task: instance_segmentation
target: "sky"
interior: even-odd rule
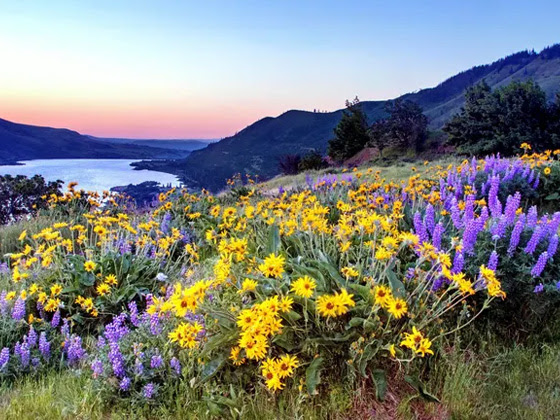
[[[82,133],[105,137],[152,138],[219,138],[231,135],[263,117],[276,116],[290,109],[333,111],[342,108],[346,99],[377,100],[393,98],[405,93],[436,85],[448,77],[475,65],[489,63],[506,55],[525,49],[541,50],[545,46],[560,42],[560,1],[407,1],[297,0],[224,1],[110,0],[50,1],[0,0],[0,118],[30,124],[70,128]]]

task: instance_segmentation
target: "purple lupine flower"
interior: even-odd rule
[[[558,229],[560,225],[560,212],[555,212],[553,215],[551,220],[548,226],[548,234],[552,236],[558,233]]]
[[[10,350],[8,347],[4,347],[0,352],[0,370],[3,370],[7,365],[9,361],[10,357]]]
[[[30,360],[30,349],[27,342],[25,341],[21,344],[19,352],[20,360],[22,367],[25,368],[29,366]]]
[[[86,357],[86,353],[82,346],[82,342],[81,337],[76,335],[72,335],[68,341],[65,346],[65,350],[67,355],[69,365],[74,365],[76,364],[85,357]]]
[[[460,273],[463,269],[464,265],[464,257],[462,252],[456,252],[455,256],[454,257],[453,264],[451,272],[454,274]]]
[[[30,348],[34,348],[37,343],[38,336],[36,332],[33,327],[34,326],[30,326],[30,329],[27,337],[27,341],[29,345]]]
[[[157,335],[161,334],[162,328],[159,321],[159,316],[156,314],[152,314],[149,319],[150,325],[150,331],[153,335]]]
[[[181,375],[182,368],[181,365],[180,361],[175,357],[173,357],[170,361],[170,365],[172,369],[176,372],[177,375]]]
[[[25,317],[26,313],[25,300],[23,300],[20,296],[16,301],[12,310],[12,318],[15,320],[21,320]]]
[[[535,287],[533,292],[537,294],[542,293],[544,291],[544,287],[542,283],[540,283],[536,286]]]
[[[495,250],[491,252],[487,266],[488,268],[495,271],[497,269],[498,263],[498,255],[496,251]]]
[[[144,372],[144,368],[143,364],[140,359],[137,358],[135,361],[134,370],[135,374],[139,376],[141,376]]]
[[[538,219],[538,215],[536,206],[531,206],[533,207],[530,207],[528,212],[527,215],[527,225],[530,226],[535,226],[537,223]]]
[[[556,288],[559,292],[560,290],[560,282],[559,280],[556,284]]]
[[[154,388],[154,384],[150,382],[144,386],[142,393],[143,393],[144,398],[149,399],[150,399],[153,397],[155,389]]]
[[[162,355],[156,354],[152,356],[150,365],[151,369],[156,369],[160,368],[163,364],[163,360],[161,356]]]
[[[540,276],[545,267],[549,257],[547,252],[545,250],[539,257],[536,264],[534,266],[531,271],[531,276],[536,277]]]
[[[473,252],[475,243],[476,243],[478,232],[479,234],[479,228],[478,224],[476,220],[472,220],[467,223],[464,230],[462,239],[463,245],[463,250],[465,254],[470,254]]]
[[[465,206],[463,218],[463,222],[464,224],[473,219],[474,218],[475,196],[471,194],[466,197],[465,204]]]
[[[37,357],[33,357],[31,360],[31,364],[34,369],[38,368],[40,364],[40,359]]]
[[[6,291],[2,291],[2,292],[0,295],[0,312],[2,316],[6,316],[8,313],[8,302],[6,299],[7,292]]]
[[[138,312],[137,305],[135,301],[131,301],[128,305],[129,313],[130,311],[129,318],[131,323],[137,328],[140,324],[140,320],[138,316]]]
[[[171,213],[170,212],[166,212],[164,215],[160,226],[161,230],[164,234],[167,234],[169,232],[170,228],[170,224],[172,217]]]
[[[437,223],[433,230],[432,242],[434,247],[439,250],[440,250],[441,246],[441,242],[442,236],[445,230],[444,225],[440,222],[438,223]]]
[[[50,344],[47,339],[46,334],[43,330],[40,335],[39,340],[39,349],[42,355],[45,360],[49,360],[50,356]]]
[[[533,184],[533,189],[537,189],[539,185],[540,177],[540,173],[541,172],[537,173],[537,175]]]
[[[461,218],[461,213],[456,200],[454,197],[453,199],[450,213],[453,224],[454,225],[456,229],[460,229],[464,226],[463,225]]]
[[[516,212],[519,207],[521,200],[521,195],[518,191],[512,196],[508,196],[506,203],[506,206],[504,212],[505,217],[508,225],[511,225],[515,220]]]
[[[424,223],[428,232],[432,234],[435,227],[435,212],[433,206],[429,203],[426,208]]]
[[[498,223],[493,226],[491,230],[492,238],[493,240],[497,240],[501,238],[505,233],[507,225],[507,218],[505,215],[501,215],[498,220]]]
[[[428,241],[428,234],[425,226],[422,220],[422,218],[419,212],[416,212],[413,219],[414,228],[415,232],[418,236],[421,244]]]
[[[54,314],[51,321],[51,325],[53,328],[57,328],[60,323],[61,316],[59,310],[57,310]]]
[[[124,360],[119,347],[118,343],[114,342],[110,342],[109,345],[110,349],[108,354],[108,358],[111,363],[113,374],[117,377],[125,377],[125,365]]]
[[[120,382],[119,387],[121,391],[128,391],[130,387],[131,383],[131,379],[128,377],[123,377],[121,381]]]
[[[549,258],[553,258],[557,251],[558,243],[558,239],[559,241],[558,235],[555,234],[550,238],[548,247],[546,252],[547,252]]]
[[[97,348],[99,349],[103,349],[107,343],[104,337],[100,335],[97,341]]]
[[[415,277],[416,273],[415,269],[411,267],[410,267],[405,274],[405,278],[406,280],[410,280]]]
[[[91,367],[93,373],[93,377],[96,378],[103,374],[103,364],[101,360],[97,359],[96,359],[92,362]]]
[[[69,324],[67,319],[63,319],[63,324],[61,327],[61,333],[65,338],[69,338],[70,334],[70,329]]]
[[[543,233],[543,229],[542,226],[538,225],[533,232],[533,234],[531,237],[524,250],[525,253],[530,254],[532,255],[536,249],[539,243]]]
[[[512,256],[519,243],[521,235],[523,231],[525,222],[525,215],[521,215],[514,227],[511,234],[509,246],[507,252],[509,256]]]

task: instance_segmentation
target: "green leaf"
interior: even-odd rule
[[[545,197],[545,200],[550,200],[548,201],[555,200],[556,200],[560,198],[560,194],[556,192]]]
[[[317,357],[313,361],[306,370],[306,383],[308,392],[310,395],[314,395],[318,393],[316,389],[319,384],[321,380],[320,375],[322,368],[322,364],[324,360],[322,357]]]
[[[294,341],[294,335],[292,330],[286,329],[283,333],[274,337],[273,342],[275,344],[281,347],[288,352],[292,352],[296,345]]]
[[[427,391],[424,384],[416,377],[405,375],[405,381],[415,388],[418,392],[421,397],[428,401],[440,403],[440,400],[435,396]]]
[[[276,254],[280,248],[281,241],[280,238],[279,227],[276,225],[271,225],[269,231],[268,235],[267,250],[267,254],[272,254],[270,253]]]
[[[375,385],[376,389],[376,398],[381,401],[383,401],[385,397],[387,390],[387,381],[386,372],[381,369],[375,369],[372,373],[372,379]]]
[[[225,363],[227,356],[223,354],[221,354],[214,357],[204,365],[201,374],[201,382],[205,382],[212,378],[221,368]]]
[[[404,297],[405,295],[405,287],[403,283],[398,279],[396,275],[392,270],[393,269],[388,268],[386,272],[393,294],[398,297]]]
[[[89,287],[93,286],[95,283],[95,278],[92,274],[88,273],[85,273],[79,277],[79,280],[80,284],[85,285],[83,286]]]
[[[368,286],[361,285],[361,284],[352,283],[348,285],[349,288],[353,290],[366,301],[369,301],[372,295],[371,294],[371,288]]]

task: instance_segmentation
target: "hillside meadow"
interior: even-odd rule
[[[407,163],[400,166],[325,170],[274,179],[262,184],[241,176],[231,179],[227,190],[217,195],[174,189],[160,195],[156,207],[139,210],[124,197],[108,193],[101,196],[83,191],[71,183],[66,194],[45,197],[49,205],[34,217],[0,228],[0,248],[3,260],[0,271],[0,417],[8,419],[109,418],[287,418],[474,419],[555,418],[560,408],[560,327],[557,323],[560,298],[558,243],[560,167],[557,150],[534,154],[525,143],[518,157]]]

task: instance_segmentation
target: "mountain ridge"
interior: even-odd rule
[[[317,113],[299,110],[289,110],[276,117],[264,117],[235,134],[198,151],[194,151],[185,159],[172,162],[158,162],[149,169],[168,171],[180,176],[188,183],[216,190],[224,186],[226,179],[237,173],[259,174],[266,179],[278,174],[278,159],[283,155],[293,153],[301,154],[311,149],[316,149],[322,153],[326,152],[328,141],[333,136],[332,131],[339,121],[343,108],[329,113]],[[525,50],[502,58],[491,63],[473,67],[446,79],[436,86],[400,96],[401,99],[408,99],[419,104],[428,117],[431,129],[440,129],[451,116],[459,111],[464,102],[464,92],[466,88],[484,80],[493,88],[501,86],[515,80],[525,80],[532,79],[544,89],[549,100],[560,90],[560,44],[555,44],[538,52]],[[384,107],[387,101],[362,101],[361,105],[370,123],[386,115]]]

